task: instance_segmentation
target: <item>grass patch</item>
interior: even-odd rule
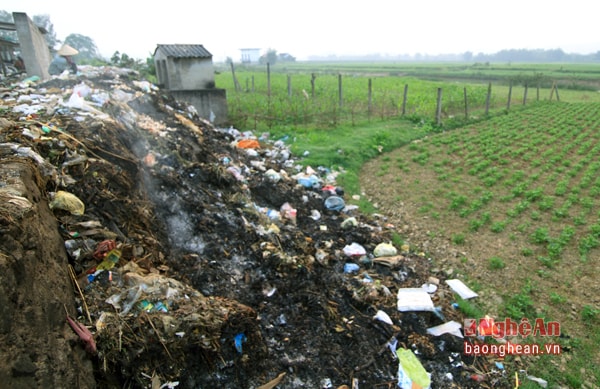
[[[452,237],[452,242],[457,245],[463,245],[465,242],[465,235],[461,233],[457,234],[454,234]]]
[[[502,269],[506,267],[506,265],[503,259],[495,256],[488,259],[490,269],[495,270],[497,270]]]

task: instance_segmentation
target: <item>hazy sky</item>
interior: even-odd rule
[[[109,58],[115,50],[143,60],[153,54],[157,44],[203,44],[218,62],[230,56],[234,61],[240,61],[240,48],[274,49],[279,53],[289,53],[301,61],[311,55],[409,54],[479,53],[492,53],[505,49],[562,49],[566,52],[588,54],[600,50],[600,36],[595,2],[588,0],[572,0],[564,2],[529,0],[484,1],[480,0],[389,0],[350,1],[326,0],[278,1],[258,0],[151,1],[113,0],[90,1],[38,0],[0,0],[0,10],[26,13],[30,16],[48,14],[59,39],[63,40],[73,32],[93,38],[102,56]]]

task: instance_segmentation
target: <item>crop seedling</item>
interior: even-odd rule
[[[585,305],[582,310],[581,314],[584,321],[592,321],[596,320],[597,317],[600,312],[600,310],[589,305]]]
[[[563,304],[567,302],[566,298],[555,292],[551,292],[550,295],[550,301],[554,304]]]

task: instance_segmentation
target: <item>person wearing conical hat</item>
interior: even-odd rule
[[[56,55],[52,61],[49,66],[48,71],[50,75],[57,75],[62,74],[65,70],[69,70],[71,73],[76,74],[78,70],[75,62],[72,57],[80,52],[76,49],[66,44],[65,44],[57,51]]]

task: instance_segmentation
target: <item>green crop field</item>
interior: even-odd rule
[[[596,345],[600,338],[599,274],[600,236],[600,103],[557,103],[543,102],[524,109],[451,131],[432,135],[387,154],[384,163],[374,161],[367,164],[368,175],[390,184],[380,189],[381,197],[408,204],[405,211],[432,233],[468,252],[471,258],[464,258],[464,276],[485,289],[496,305],[482,303],[486,312],[492,312],[495,317],[530,318],[540,317],[561,322],[563,334],[572,337],[563,341],[564,349],[572,351],[561,356],[545,356],[534,370],[550,381],[571,387],[581,387],[585,381],[600,385],[600,374],[595,368],[600,358]],[[586,378],[581,374],[581,369],[591,375]]]
[[[260,131],[276,131],[284,126],[289,128],[308,127],[330,128],[340,125],[353,125],[378,120],[382,121],[402,117],[418,122],[425,122],[447,128],[459,126],[497,112],[538,101],[557,100],[568,102],[583,101],[600,101],[600,72],[590,65],[559,65],[479,66],[473,67],[455,64],[441,65],[336,63],[291,63],[269,67],[260,65],[239,67],[235,72],[237,88],[231,70],[221,66],[216,76],[216,85],[227,91],[229,117],[238,127]]]
[[[460,302],[459,307],[500,317],[558,320],[564,337],[557,339],[534,339],[542,343],[560,343],[564,354],[522,358],[520,362],[509,356],[506,360],[555,385],[592,388],[600,386],[600,351],[600,307],[598,278],[600,246],[600,65],[544,64],[498,64],[326,63],[284,64],[273,66],[269,78],[264,66],[235,69],[239,85],[236,90],[230,68],[221,69],[216,78],[217,87],[226,88],[232,125],[242,130],[269,131],[274,139],[285,136],[296,154],[306,153],[303,163],[344,169],[339,180],[349,194],[362,194],[359,204],[364,211],[398,210],[429,234],[464,255],[450,263],[459,275],[483,297],[472,303]],[[441,108],[436,103],[441,89]],[[489,111],[486,106],[490,83]],[[377,202],[378,210],[366,198]]]

